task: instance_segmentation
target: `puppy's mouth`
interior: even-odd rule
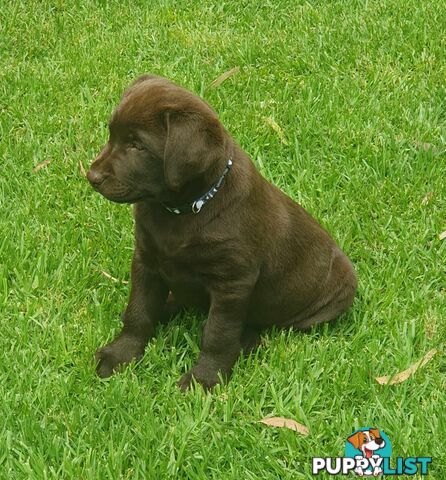
[[[152,194],[144,193],[131,186],[125,185],[120,182],[113,181],[112,185],[106,178],[101,184],[92,184],[93,189],[109,200],[115,203],[126,204],[132,204],[146,198],[153,198]]]
[[[373,450],[372,450],[365,448],[364,447],[364,451],[366,458],[371,458],[373,454]]]

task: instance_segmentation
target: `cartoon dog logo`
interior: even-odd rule
[[[351,435],[347,440],[356,449],[362,452],[362,458],[363,458],[376,460],[382,458],[377,451],[382,449],[386,446],[386,442],[378,429],[374,428],[369,428],[371,429],[358,431]],[[371,469],[367,469],[365,470],[361,467],[356,468],[355,471],[359,476],[370,475],[377,476],[383,473],[381,466],[375,466]],[[361,458],[361,456],[355,456],[355,459]]]

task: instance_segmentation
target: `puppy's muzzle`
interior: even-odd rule
[[[92,186],[96,188],[100,186],[103,183],[107,176],[102,173],[92,169],[88,171],[87,176],[88,181],[90,182]]]

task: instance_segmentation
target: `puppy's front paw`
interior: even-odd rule
[[[135,337],[125,336],[121,336],[109,344],[97,350],[95,357],[97,364],[96,370],[99,377],[106,378],[112,375],[118,368],[127,364],[133,361],[136,361],[142,358],[144,351],[144,343],[139,339]]]
[[[192,386],[194,380],[202,386],[205,390],[209,390],[213,388],[216,384],[221,383],[217,373],[214,373],[205,371],[201,371],[197,369],[193,368],[192,370],[183,375],[177,383],[181,390],[185,391]]]

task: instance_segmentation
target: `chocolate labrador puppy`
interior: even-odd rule
[[[306,329],[312,325],[332,320],[351,306],[357,285],[356,275],[350,261],[320,225],[300,206],[261,176],[247,155],[230,136],[207,103],[192,93],[166,79],[151,75],[144,75],[136,80],[124,94],[109,123],[110,139],[94,162],[87,176],[93,188],[111,201],[134,204],[135,246],[131,271],[131,294],[123,318],[124,327],[116,339],[96,353],[98,375],[102,377],[110,376],[119,366],[140,358],[158,323],[174,304],[202,309],[208,316],[202,336],[201,351],[195,365],[178,383],[182,389],[188,388],[193,379],[209,389],[229,374],[240,353],[249,351],[258,343],[260,330],[273,325],[287,328]]]

